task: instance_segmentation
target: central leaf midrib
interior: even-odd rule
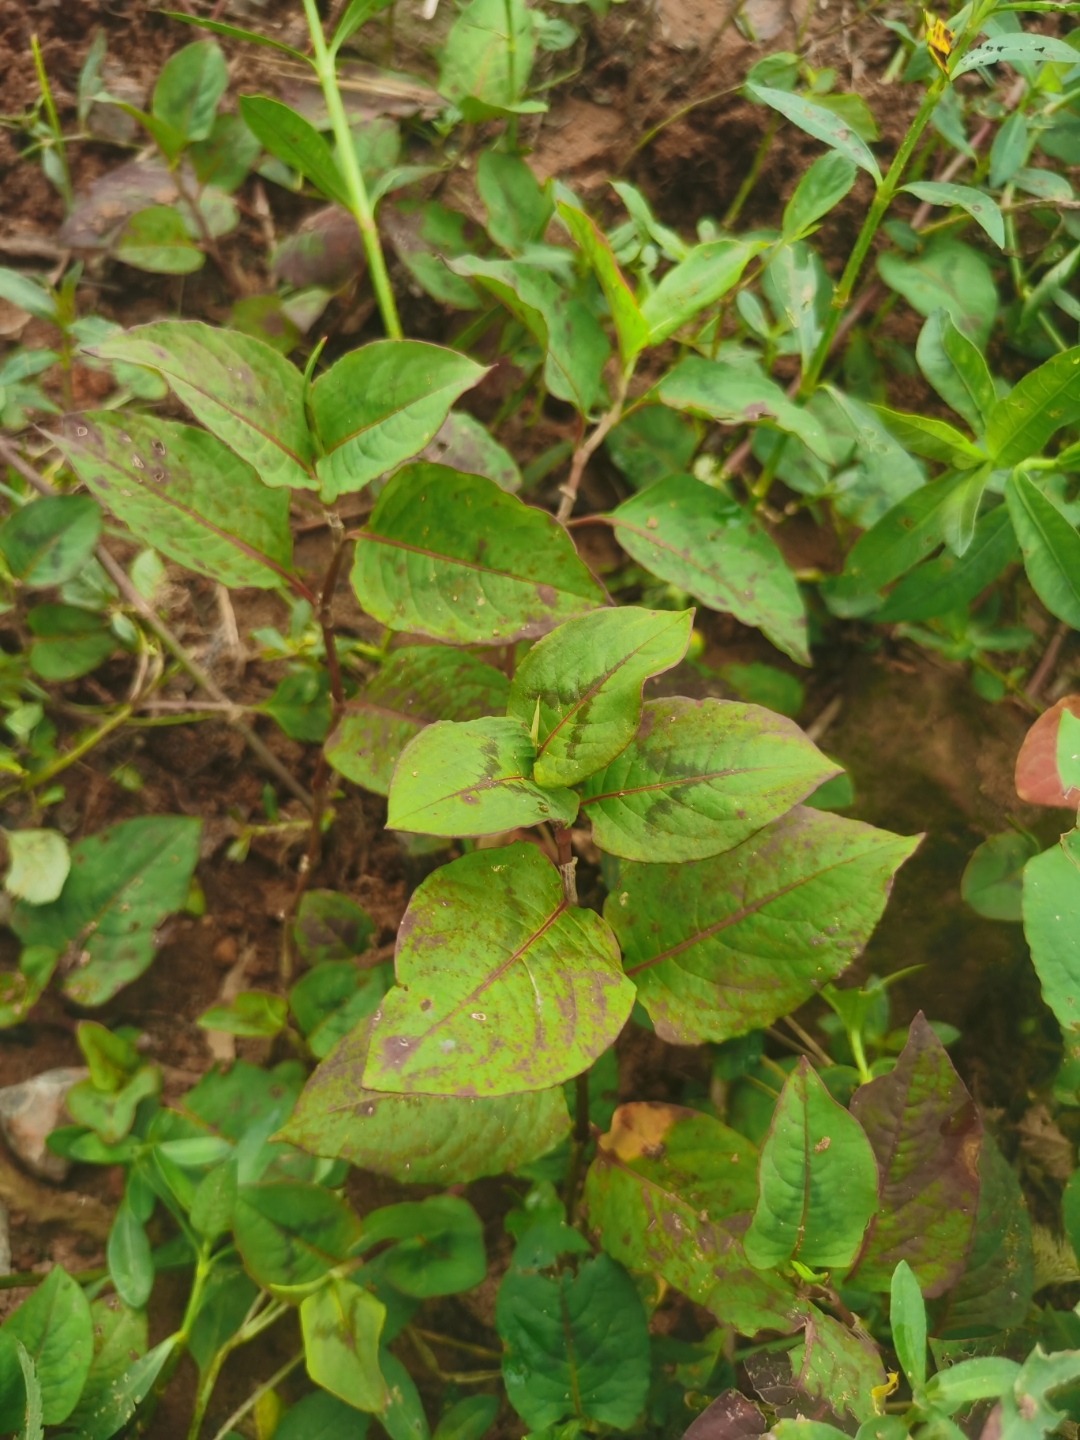
[[[607,800],[642,793],[673,788],[684,785],[690,785],[738,775],[747,775],[766,772],[777,767],[769,766],[758,766],[754,767],[740,767],[662,780],[645,785],[638,785],[599,794],[582,799],[581,807]]]
[[[162,374],[170,376],[174,383],[186,386],[235,420],[264,438],[296,463],[307,475],[311,476],[311,470],[300,456],[275,435],[236,410],[217,396],[210,393],[191,380],[159,365],[150,367],[159,369]]]
[[[327,459],[344,445],[377,428],[394,418],[403,414],[414,406],[424,401],[437,398],[445,391],[453,388],[453,383],[444,384],[433,390],[426,390],[412,399],[385,412],[368,424],[359,426],[331,443],[326,452]]]
[[[421,556],[429,560],[436,561],[533,588],[541,585],[553,590],[558,594],[567,595],[584,600],[589,597],[542,580],[532,578],[507,570],[498,570],[474,562],[443,554],[363,528],[356,535],[357,541],[366,541],[404,550]]]

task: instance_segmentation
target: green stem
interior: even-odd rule
[[[17,786],[0,794],[0,800],[20,788],[28,791],[37,788],[80,759],[104,739],[110,733],[125,723],[132,714],[132,706],[128,704],[123,706],[101,725],[89,732],[70,749],[41,769],[31,773]]]
[[[860,1079],[860,1083],[865,1084],[871,1081],[873,1077],[866,1058],[861,1032],[856,1030],[848,1032],[848,1037]]]
[[[805,399],[813,392],[829,355],[833,338],[879,226],[898,187],[915,147],[935,108],[947,83],[944,76],[938,76],[930,86],[884,178],[879,184],[837,287],[821,338],[800,384],[799,395]]]
[[[36,34],[31,36],[31,46],[34,64],[43,102],[53,139],[53,145],[59,161],[62,180],[60,185],[66,209],[70,211],[73,204],[73,196],[62,131],[53,99]]]
[[[314,51],[314,67],[319,80],[337,147],[337,156],[351,201],[352,212],[358,226],[383,324],[388,336],[396,340],[403,336],[378,233],[337,81],[334,59],[327,48],[315,0],[302,0]]]

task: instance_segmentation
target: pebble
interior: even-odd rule
[[[34,1175],[53,1181],[64,1181],[70,1168],[70,1161],[48,1152],[45,1139],[52,1130],[69,1121],[65,1107],[65,1097],[71,1087],[88,1076],[88,1069],[81,1067],[69,1067],[43,1072],[22,1083],[0,1089],[0,1132],[12,1153]]]

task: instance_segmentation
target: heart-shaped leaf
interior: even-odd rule
[[[612,930],[594,912],[567,905],[557,869],[532,845],[519,843],[503,849],[476,851],[440,868],[416,889],[400,929],[396,960],[397,986],[388,993],[376,1018],[363,1083],[370,1088],[403,1093],[491,1096],[545,1089],[582,1072],[613,1042],[633,1007],[633,987],[622,974]]]

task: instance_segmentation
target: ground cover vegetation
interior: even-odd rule
[[[376,1426],[393,1440],[592,1436],[1031,1440],[1080,1424],[1080,694],[1041,698],[1080,620],[1080,159],[1077,5],[976,0],[950,17],[883,10],[904,127],[880,141],[881,115],[798,49],[766,47],[732,88],[761,115],[760,141],[722,218],[697,215],[695,236],[617,178],[597,204],[528,162],[559,68],[607,14],[592,7],[467,0],[448,20],[430,87],[396,74],[413,126],[358,112],[345,50],[392,19],[379,0],[303,1],[304,33],[223,20],[214,12],[159,15],[172,49],[144,103],[110,90],[105,31],[90,37],[69,116],[34,44],[37,102],[4,122],[65,208],[57,268],[0,267],[8,335],[37,320],[49,344],[11,342],[0,360],[6,968],[0,973],[0,1021],[11,1043],[33,1043],[35,1026],[56,1025],[84,1062],[44,1143],[105,1215],[96,1262],[15,1271],[0,1331],[0,1429],[31,1439],[114,1435],[360,1437]],[[1008,705],[1029,727],[1014,768],[1019,821],[970,848],[960,892],[973,914],[1020,933],[1036,978],[1042,1060],[1029,1073],[1039,1174],[1023,1189],[1001,1127],[949,1056],[964,1037],[922,1009],[919,973],[859,961],[922,840],[844,814],[857,806],[850,773],[798,725],[804,689],[846,644],[870,653],[904,645],[969,686],[979,729]],[[125,1017],[126,996],[155,994],[170,927],[207,911],[203,862],[224,849],[235,905],[260,855],[282,876],[273,964],[249,983],[250,957],[223,950],[230,973],[194,1016],[202,1063],[180,1071]],[[104,773],[119,794],[144,793],[136,749],[116,760],[116,742],[182,729],[198,746],[235,736],[261,779],[226,828],[197,807],[146,805],[92,829],[84,775]],[[236,646],[235,601],[277,621],[251,627],[274,692],[253,705],[230,694],[227,664],[181,639],[170,622],[178,588],[203,582]],[[365,874],[377,846],[408,871],[390,939],[355,887],[332,878],[351,797],[363,794]],[[254,294],[229,245],[268,191],[326,205],[278,240],[266,286]],[[814,143],[769,223],[739,225],[773,147],[793,132]],[[160,297],[143,324],[106,319],[94,305],[94,276],[141,273]],[[71,159],[104,123],[133,154],[85,190]],[[289,66],[289,99],[230,80],[230,64],[264,54]],[[210,271],[226,305],[217,322],[189,317],[183,279]],[[710,663],[715,623],[752,639],[745,663]],[[628,1083],[624,1060],[661,1053],[670,1075]],[[836,213],[855,216],[841,251],[823,249]],[[563,437],[542,450],[528,430],[553,415]],[[454,205],[450,177],[473,185],[471,213]],[[1035,981],[1018,983],[1012,1008],[1037,1007]]]

